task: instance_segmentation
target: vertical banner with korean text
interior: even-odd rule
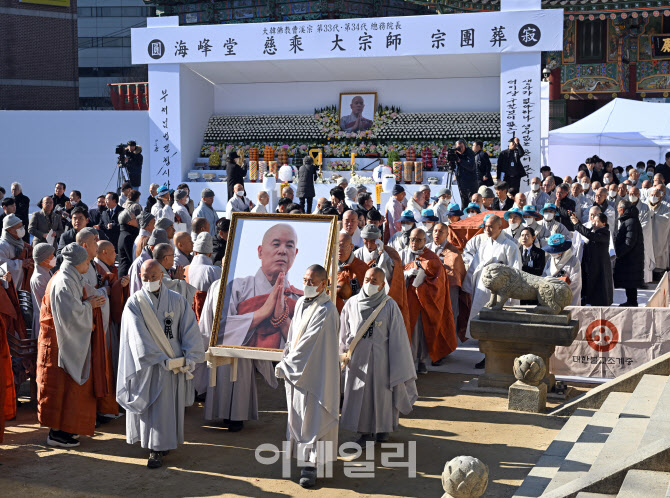
[[[541,134],[541,107],[540,94],[541,72],[541,53],[528,53],[526,54],[502,54],[501,59],[501,106],[500,110],[501,130],[501,149],[507,148],[509,138],[518,137],[525,153],[521,160],[527,175],[522,181],[522,188],[526,187],[531,177],[539,175],[540,164]],[[525,35],[523,29],[519,35],[521,40],[541,36],[532,26]]]
[[[150,129],[150,181],[174,189],[181,181],[181,146],[180,107],[180,67],[177,63],[167,65],[149,65],[149,107]],[[161,51],[166,49],[158,43],[154,50]]]

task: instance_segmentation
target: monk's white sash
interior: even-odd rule
[[[340,354],[340,359],[341,367],[344,368],[349,362],[356,346],[385,305],[391,298],[387,294],[380,304],[371,314],[368,318],[359,328],[356,335],[352,341],[347,352],[343,354]]]
[[[168,366],[171,371],[176,374],[183,372],[182,368],[185,364],[185,357],[175,358],[175,353],[160,324],[155,314],[151,303],[142,290],[138,292],[139,297],[138,302],[143,315],[143,319],[147,328],[158,347],[170,358]],[[185,375],[187,380],[193,379],[193,375],[186,370]]]
[[[305,312],[302,317],[296,336],[293,341],[292,345],[292,349],[295,349],[300,339],[306,330],[309,323],[314,313],[318,307],[329,299],[324,290],[324,292],[321,295],[317,296],[310,306]],[[322,297],[325,296],[325,299]]]

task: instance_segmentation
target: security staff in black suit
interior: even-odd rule
[[[500,152],[497,163],[497,175],[498,179],[507,181],[510,188],[514,188],[518,192],[520,188],[520,182],[523,177],[528,176],[520,160],[525,154],[518,137],[514,138],[510,138],[508,149]]]
[[[114,246],[117,249],[120,232],[120,225],[118,220],[119,214],[123,211],[122,207],[118,205],[118,194],[114,192],[107,192],[105,199],[107,210],[102,213],[100,225],[96,227],[103,231]]]
[[[545,252],[543,251],[534,244],[536,234],[532,227],[525,227],[521,230],[519,249],[521,253],[522,263],[522,270],[536,276],[542,276],[545,265]],[[535,300],[522,300],[520,305],[536,305],[539,303]]]

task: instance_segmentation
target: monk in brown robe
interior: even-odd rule
[[[346,301],[351,297],[359,292],[362,286],[365,276],[366,271],[369,269],[368,265],[354,255],[353,251],[354,247],[352,238],[349,234],[341,232],[339,235],[338,258],[337,293],[336,306],[340,313]]]
[[[447,276],[440,258],[426,246],[426,234],[422,229],[416,228],[410,233],[409,246],[400,253],[404,264],[404,273],[407,283],[407,291],[410,313],[410,330],[413,356],[418,360],[417,372],[421,374],[427,373],[426,362],[429,357],[435,363],[456,349],[457,341],[447,282]]]
[[[37,373],[38,397],[38,419],[41,425],[50,427],[47,445],[67,448],[79,446],[78,435],[93,436],[96,422],[96,399],[109,395],[107,388],[106,361],[104,333],[100,315],[93,312],[104,304],[106,297],[98,295],[85,298],[83,282],[80,276],[87,272],[90,264],[86,250],[75,242],[64,247],[62,253],[64,262],[59,272],[54,275],[48,284],[41,307]]]
[[[16,318],[16,312],[10,300],[4,287],[11,279],[11,274],[8,273],[0,277],[0,443],[3,443],[5,425],[5,421],[15,418],[17,405],[11,357],[7,337],[7,333],[14,328],[13,322]]]
[[[437,223],[433,229],[433,242],[427,246],[431,250],[441,259],[447,275],[450,299],[453,314],[456,327],[457,335],[463,342],[466,338],[466,332],[471,303],[471,295],[461,289],[466,273],[465,265],[460,250],[454,245],[448,241],[448,226],[443,223]]]

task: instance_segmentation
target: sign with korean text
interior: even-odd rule
[[[182,181],[180,141],[181,130],[180,123],[179,65],[161,66],[160,69],[150,68],[150,79],[158,83],[149,94],[150,144],[149,152],[150,156],[151,181],[174,189]],[[160,78],[153,79],[152,71],[160,71]]]
[[[500,111],[501,133],[501,148],[507,148],[509,139],[518,137],[525,154],[521,158],[521,162],[527,175],[524,179],[525,184],[534,176],[539,175],[539,170],[542,165],[540,156],[541,146],[541,101],[540,97],[541,81],[540,54],[506,54],[501,60],[501,104]]]
[[[296,60],[334,58],[486,54],[551,51],[562,49],[563,11],[558,9],[514,12],[499,12],[382,18],[348,19],[292,22],[141,28],[131,30],[133,64],[191,63],[199,62]]]

